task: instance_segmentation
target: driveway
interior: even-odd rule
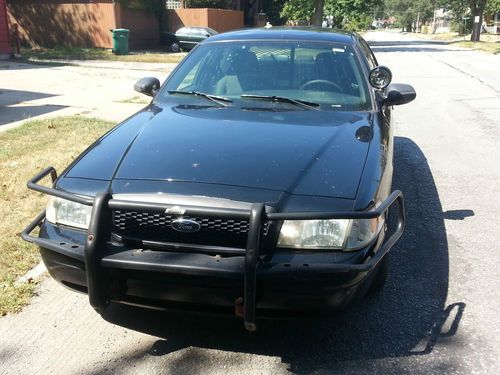
[[[391,274],[382,293],[366,300],[346,314],[335,319],[314,321],[263,321],[255,334],[245,332],[240,321],[142,311],[129,307],[111,306],[104,320],[89,307],[86,296],[67,291],[48,278],[41,283],[39,294],[23,312],[0,319],[0,373],[87,374],[104,373],[137,374],[149,373],[186,374],[238,373],[247,374],[354,374],[365,373],[388,374],[496,374],[500,365],[500,318],[497,309],[500,293],[497,214],[500,204],[500,57],[453,47],[444,44],[415,40],[398,33],[375,32],[368,35],[380,63],[392,67],[395,82],[406,82],[414,85],[419,96],[412,104],[396,109],[395,170],[394,188],[401,189],[405,194],[408,223],[406,233],[390,255]],[[113,80],[103,75],[102,86],[87,90],[82,97],[114,92],[113,87],[128,87],[129,76],[112,70]],[[22,90],[52,93],[58,90],[34,89],[27,81]],[[136,330],[121,328],[130,323]]]
[[[147,98],[139,94],[133,90],[133,84],[139,79],[146,76],[155,76],[163,80],[176,64],[165,64],[77,61],[78,66],[64,65],[53,66],[43,65],[36,65],[2,61],[0,65],[0,131],[17,126],[27,119],[39,116],[43,117],[82,114],[88,116],[93,116],[118,122],[139,110],[147,103]]]

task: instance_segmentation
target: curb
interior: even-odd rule
[[[47,270],[43,261],[40,261],[40,263],[31,269],[25,274],[17,279],[15,283],[18,284],[22,284],[31,283],[35,280],[41,277]]]
[[[102,69],[111,69],[115,70],[117,69],[143,71],[148,71],[160,69],[167,70],[174,67],[179,63],[171,62],[173,63],[161,62],[156,63],[146,62],[130,62],[118,61],[96,60],[72,60],[50,59],[45,60],[33,58],[24,60],[24,63],[30,64],[48,65],[52,64],[62,66],[71,66]]]

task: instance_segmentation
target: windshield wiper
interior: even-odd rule
[[[279,96],[254,95],[251,94],[244,94],[239,97],[247,99],[254,99],[271,101],[276,102],[287,103],[295,105],[306,109],[319,110],[319,104],[317,103],[300,100],[287,97]]]
[[[215,103],[223,106],[227,106],[229,104],[225,104],[232,102],[232,100],[221,96],[213,95],[196,91],[186,91],[168,90],[169,95],[170,94],[177,94],[190,95],[202,97],[210,100]]]

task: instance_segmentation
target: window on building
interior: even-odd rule
[[[181,1],[179,0],[166,0],[166,8],[169,9],[177,9],[181,7]]]

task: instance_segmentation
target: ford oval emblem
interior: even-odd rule
[[[189,219],[179,218],[180,219],[173,220],[171,224],[171,227],[175,230],[181,232],[187,233],[191,233],[196,232],[200,230],[201,226],[198,222]]]

